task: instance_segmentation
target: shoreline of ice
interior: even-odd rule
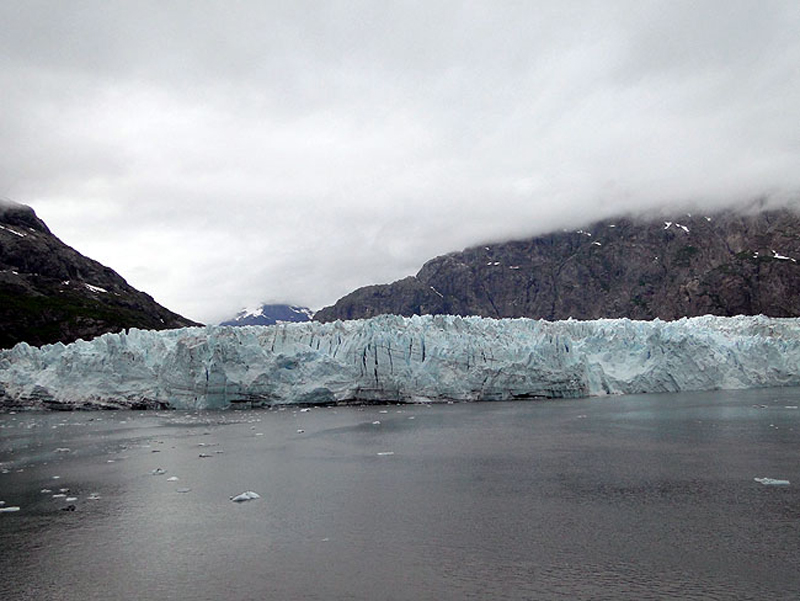
[[[239,327],[212,326],[160,331],[132,330],[66,345],[58,344],[35,348],[24,343],[0,352],[0,408],[144,408],[209,409],[257,405],[573,398],[601,395],[786,386],[800,386],[800,319],[788,318],[702,316],[669,322],[620,319],[549,321],[447,316],[418,316],[407,318],[385,315],[366,320]]]

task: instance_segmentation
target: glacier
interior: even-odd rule
[[[116,407],[157,407],[183,409],[204,409],[283,404],[318,404],[358,402],[421,402],[451,400],[499,400],[584,397],[600,395],[800,385],[800,320],[791,318],[703,316],[668,322],[619,319],[549,321],[448,316],[382,316],[364,320],[237,327],[212,326],[160,331],[131,330],[65,345],[59,343],[35,348],[24,343],[0,352],[0,406],[75,408]]]

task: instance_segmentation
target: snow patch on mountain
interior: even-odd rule
[[[220,325],[226,326],[271,325],[286,323],[292,323],[310,321],[314,313],[310,308],[300,306],[277,304],[263,304],[253,307],[246,308],[241,311],[231,320],[223,321]]]

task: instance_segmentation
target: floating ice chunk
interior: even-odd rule
[[[61,478],[59,475],[56,475],[52,476],[52,479],[57,480]]]
[[[776,479],[766,477],[762,478],[754,478],[755,481],[760,483],[766,486],[788,486],[790,483],[790,481],[781,479]]]
[[[301,408],[300,411],[301,413],[305,413],[310,411],[312,409],[308,408]]]
[[[78,498],[76,497],[66,497],[65,500],[65,502],[70,502],[77,501]]]
[[[94,492],[93,492],[86,498],[89,500],[99,500],[102,498],[101,497],[98,493]]]
[[[57,493],[52,495],[52,498],[65,498],[66,496],[66,494],[62,493]]]
[[[179,478],[176,476],[172,476],[167,479],[168,482],[172,482],[179,481]]]
[[[205,453],[201,453],[197,456],[200,458],[209,458],[212,456],[209,454]]]
[[[258,493],[251,491],[246,491],[238,495],[230,497],[230,500],[238,503],[258,499],[261,497]]]
[[[57,453],[67,453],[71,452],[71,449],[64,447],[58,447],[60,448],[56,448],[54,452]]]
[[[43,490],[42,488],[40,492],[44,494],[48,494],[52,493],[52,490],[47,488],[44,488]]]
[[[152,476],[153,475],[162,475],[166,473],[166,470],[161,468],[157,468],[151,471]]]
[[[296,433],[301,434],[305,432],[303,429],[297,429]]]
[[[0,507],[0,513],[8,513],[20,511],[20,507],[18,506],[9,506],[7,507]]]
[[[390,456],[394,455],[394,452],[392,451],[385,451],[383,452],[377,452],[377,456]]]
[[[378,420],[376,420],[372,422],[372,425],[381,425],[381,422]]]
[[[175,491],[178,493],[184,494],[191,491],[191,488],[180,488]]]

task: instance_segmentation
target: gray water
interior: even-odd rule
[[[369,599],[797,599],[800,595],[800,414],[800,389],[653,395],[561,401],[351,408],[193,413],[26,413],[0,415],[0,500],[21,511],[0,514],[0,598],[48,600],[168,599],[172,600]],[[237,505],[228,498],[250,489],[262,498]],[[790,486],[768,487],[752,480],[757,477],[789,479]],[[75,501],[52,497],[63,487]]]

